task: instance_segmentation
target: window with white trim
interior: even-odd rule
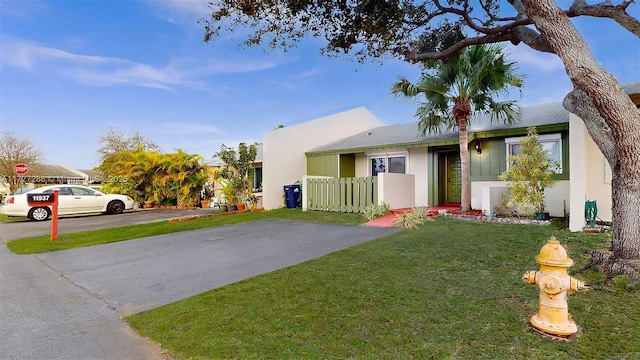
[[[372,176],[376,176],[380,173],[385,172],[392,173],[407,174],[408,152],[404,151],[400,152],[376,153],[367,154],[368,162],[368,173]]]
[[[553,171],[558,174],[562,173],[563,166],[562,159],[562,138],[560,133],[553,134],[548,134],[538,135],[538,140],[541,144],[548,158],[560,165],[558,168],[552,168]],[[507,156],[514,156],[519,154],[521,146],[520,141],[526,137],[514,137],[512,138],[506,138],[505,140]],[[507,170],[509,166],[509,162],[507,160]]]

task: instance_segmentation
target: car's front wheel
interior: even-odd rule
[[[109,203],[107,207],[107,213],[110,214],[121,214],[124,210],[125,206],[123,202],[118,200],[114,200]]]
[[[51,210],[47,207],[35,207],[30,209],[28,216],[31,220],[36,221],[42,221],[46,220],[50,217],[51,213]]]

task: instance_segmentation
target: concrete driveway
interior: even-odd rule
[[[121,320],[122,316],[153,308],[247,278],[293,265],[392,233],[398,229],[296,222],[292,221],[269,220],[158,236],[92,247],[34,255],[15,255],[2,246],[0,251],[0,356],[4,359],[164,359],[161,348],[138,336]]]

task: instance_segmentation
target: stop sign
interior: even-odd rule
[[[19,163],[14,166],[14,172],[19,175],[24,175],[28,172],[28,168],[26,164],[20,163]]]

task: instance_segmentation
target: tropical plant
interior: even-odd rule
[[[495,99],[500,95],[506,94],[509,87],[522,87],[522,76],[517,74],[515,63],[509,62],[504,54],[505,48],[498,44],[473,46],[464,49],[458,54],[438,63],[428,63],[426,71],[422,75],[417,84],[413,84],[401,76],[392,86],[391,92],[397,96],[403,96],[407,98],[424,97],[424,101],[419,103],[415,116],[418,120],[419,135],[425,137],[427,133],[440,132],[445,127],[449,129],[457,128],[459,133],[459,147],[461,163],[462,190],[461,195],[461,211],[468,211],[471,207],[469,172],[468,126],[473,114],[478,113],[490,114],[491,119],[511,123],[520,119],[520,113],[515,101],[506,101],[500,102]]]
[[[419,206],[417,207],[413,207],[411,210],[411,214],[422,222],[426,221],[430,221],[433,220],[428,214],[424,207]]]
[[[132,193],[128,193],[136,202],[149,201],[153,201],[158,203],[161,199],[157,184],[158,171],[165,160],[165,155],[155,151],[145,151],[140,147],[134,151],[126,151],[118,155],[119,159],[115,167],[119,169],[112,174],[116,176],[123,176],[136,184]]]
[[[237,198],[236,200],[237,194],[237,189],[232,182],[233,181],[223,178],[221,178],[217,181],[222,185],[221,190],[224,196],[224,202],[232,205],[236,204]]]
[[[372,220],[385,215],[389,214],[389,205],[385,203],[381,203],[383,204],[372,204],[364,208],[363,214],[368,220]]]
[[[198,202],[200,198],[200,193],[204,185],[208,180],[208,174],[206,166],[202,164],[202,156],[195,154],[189,154],[181,149],[177,149],[175,153],[169,154],[162,165],[161,175],[157,180],[160,187],[164,189],[170,188],[177,199],[178,206],[190,207],[195,206]]]
[[[520,204],[527,214],[533,211],[541,214],[547,212],[544,194],[545,189],[554,185],[555,181],[552,177],[554,170],[559,168],[559,164],[547,156],[542,145],[539,141],[535,127],[529,127],[527,136],[520,141],[520,153],[516,155],[512,155],[508,156],[508,169],[499,176],[500,181],[511,181],[506,187],[507,197],[504,198],[504,207],[512,207],[516,204]]]
[[[101,146],[97,151],[100,161],[100,165],[94,169],[99,171],[103,179],[109,179],[121,173],[122,168],[123,154],[128,152],[145,151],[153,151],[160,152],[160,147],[152,141],[146,138],[138,132],[133,133],[132,135],[128,136],[113,128],[109,128],[106,133],[100,136],[99,141]]]
[[[428,216],[428,214],[423,207],[413,207],[409,211],[405,211],[397,214],[393,221],[393,227],[401,227],[411,229],[415,229],[420,224],[426,221],[433,221],[433,219]]]
[[[226,167],[222,173],[224,178],[230,181],[231,185],[235,190],[234,198],[239,196],[241,201],[247,201],[250,195],[252,170],[253,164],[257,155],[257,148],[255,144],[247,145],[242,141],[238,146],[238,151],[222,143],[220,151],[213,155],[219,158],[225,163]]]
[[[201,164],[202,156],[189,154],[178,148],[175,153],[167,154],[162,154],[156,151],[145,151],[141,146],[134,151],[126,151],[115,155],[118,159],[111,168],[113,172],[112,178],[127,179],[121,183],[115,183],[108,186],[116,189],[127,190],[126,194],[132,197],[136,202],[151,201],[158,203],[175,203],[180,206],[191,207],[197,204],[201,190],[208,177],[205,166]]]

